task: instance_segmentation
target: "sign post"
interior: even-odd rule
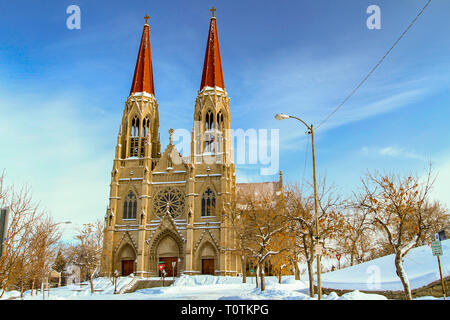
[[[442,289],[444,300],[446,300],[446,294],[445,285],[442,274],[440,259],[440,256],[444,254],[443,253],[441,241],[437,240],[438,241],[433,241],[431,244],[432,252],[434,256],[437,256],[438,265],[439,269],[440,276]]]
[[[336,257],[338,261],[338,269],[340,269],[340,262],[341,254],[336,254]]]
[[[176,263],[178,262],[174,261],[172,262],[173,276],[173,280],[175,280],[175,275],[174,277]]]

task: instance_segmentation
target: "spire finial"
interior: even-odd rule
[[[173,137],[174,129],[170,128],[172,129],[168,129],[170,130],[168,131],[170,136],[170,143],[171,145],[173,141]]]
[[[148,24],[148,20],[150,17],[147,13],[146,16],[144,18],[146,21],[146,23],[144,24]]]
[[[216,9],[217,8],[213,7],[209,10],[212,12],[212,18],[215,18],[215,13]]]

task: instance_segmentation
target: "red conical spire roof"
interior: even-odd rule
[[[219,87],[225,89],[220,53],[218,35],[216,21],[216,17],[214,16],[215,8],[211,9],[213,15],[211,19],[205,56],[202,78],[200,89],[201,91],[205,86],[214,87]]]
[[[151,50],[149,30],[148,20],[149,16],[145,15],[146,23],[144,27],[141,41],[136,65],[132,84],[130,94],[131,95],[137,92],[146,92],[150,94],[154,95],[154,89],[153,74],[152,63]]]

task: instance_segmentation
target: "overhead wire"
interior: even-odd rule
[[[411,28],[422,14],[429,5],[432,0],[428,0],[428,1],[422,9],[417,15],[410,23],[406,29],[377,63],[363,79],[343,101],[316,127],[316,130],[326,122],[346,103],[356,92],[367,80],[380,65],[395,47]]]

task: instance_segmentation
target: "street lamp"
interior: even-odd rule
[[[319,233],[318,210],[318,202],[316,180],[315,155],[314,142],[314,129],[312,124],[308,125],[306,122],[299,118],[294,116],[283,114],[276,114],[275,117],[276,120],[282,120],[291,118],[295,119],[299,121],[305,125],[309,131],[308,134],[311,134],[312,144],[312,149],[313,171],[314,193],[315,215],[316,233],[315,237],[317,242],[316,246],[318,249],[319,239]],[[320,252],[316,251],[317,259],[317,275],[318,299],[320,300],[322,295],[321,282],[321,269],[320,256]]]

